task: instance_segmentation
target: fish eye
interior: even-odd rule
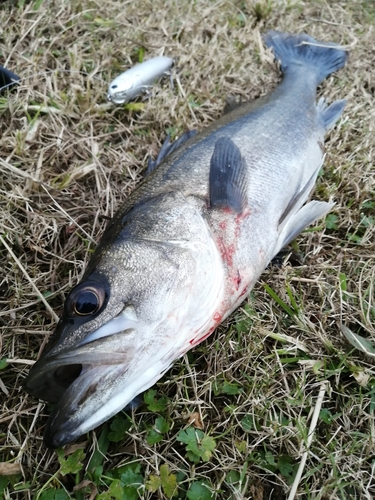
[[[103,307],[106,297],[105,289],[98,283],[82,283],[72,290],[66,301],[66,311],[69,316],[91,316],[96,314]]]
[[[99,299],[96,293],[90,290],[88,290],[80,293],[76,300],[74,304],[73,303],[74,312],[79,315],[84,315],[93,314],[98,311],[99,305]]]

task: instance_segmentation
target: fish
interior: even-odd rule
[[[122,104],[127,103],[142,94],[147,92],[153,83],[162,76],[167,74],[172,67],[174,62],[173,59],[165,56],[158,56],[160,57],[155,57],[136,65],[118,76],[110,83],[107,95],[107,100],[117,104]]]
[[[175,361],[203,341],[244,301],[271,259],[306,227],[332,209],[333,202],[309,200],[324,158],[324,135],[340,117],[346,100],[338,100],[329,105],[322,99],[316,102],[316,88],[328,75],[346,65],[346,52],[337,44],[319,42],[304,33],[295,35],[273,31],[264,35],[265,44],[272,49],[283,73],[282,82],[269,94],[238,107],[198,133],[188,131],[181,137],[177,149],[168,141],[159,159],[149,165],[149,173],[118,210],[106,229],[79,284],[68,293],[60,320],[40,358],[32,367],[23,385],[32,396],[55,404],[45,428],[44,444],[53,449],[68,444],[113,416],[162,377]]]

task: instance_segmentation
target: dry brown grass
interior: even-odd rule
[[[49,409],[24,393],[20,386],[32,361],[38,356],[56,322],[66,293],[80,278],[89,257],[108,220],[143,176],[147,157],[156,154],[169,129],[177,133],[189,128],[203,128],[220,115],[228,95],[249,99],[268,93],[280,78],[275,65],[261,43],[260,33],[272,29],[307,33],[319,39],[338,42],[351,48],[348,66],[323,84],[321,93],[331,99],[349,99],[341,122],[326,140],[328,153],[316,196],[336,201],[334,227],[304,234],[298,239],[303,265],[268,269],[262,278],[289,305],[288,287],[298,306],[299,316],[290,317],[268,294],[260,282],[245,306],[212,337],[175,365],[156,387],[169,398],[168,416],[174,424],[166,439],[154,446],[146,444],[146,428],[155,417],[142,407],[133,414],[133,425],[120,444],[111,443],[104,464],[104,472],[136,458],[146,479],[166,462],[173,473],[186,468],[185,484],[207,478],[217,499],[286,499],[306,446],[307,433],[320,390],[326,391],[296,498],[305,499],[372,499],[375,495],[374,463],[375,441],[375,372],[372,360],[353,350],[340,333],[340,322],[375,341],[374,240],[375,193],[374,151],[375,7],[372,1],[360,0],[328,2],[323,0],[190,1],[152,0],[120,2],[105,0],[39,1],[4,1],[0,7],[0,62],[23,78],[19,87],[10,95],[0,98],[0,216],[1,356],[9,361],[0,374],[0,463],[21,464],[21,474],[3,491],[4,498],[37,498],[42,488],[63,486],[73,499],[74,476],[61,476],[56,454],[43,448],[42,435]],[[178,58],[174,90],[167,84],[158,87],[139,113],[106,103],[106,87],[114,76],[137,61],[142,47],[146,58],[163,54]],[[217,447],[210,462],[191,465],[175,436],[195,411],[200,415],[206,432],[216,439]],[[289,476],[269,462],[287,456],[295,471]],[[96,430],[85,440],[86,462],[96,445]],[[230,485],[227,474],[233,470],[243,474],[243,482]],[[167,498],[160,490],[156,494],[140,489],[140,498]],[[246,415],[252,418],[253,428],[244,432],[240,422]],[[242,389],[233,395],[222,389],[227,382]]]

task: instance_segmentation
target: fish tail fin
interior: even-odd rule
[[[344,66],[347,58],[347,54],[340,45],[333,43],[328,43],[317,41],[313,38],[305,34],[293,35],[276,31],[270,31],[263,37],[267,46],[273,49],[275,56],[280,62],[283,73],[285,74],[291,69],[297,66],[304,67],[309,67],[315,72],[317,79],[317,85],[332,73]]]
[[[346,104],[346,100],[340,100],[334,101],[331,105],[327,105],[324,98],[320,98],[317,105],[318,112],[322,119],[326,130],[330,129],[340,117]]]

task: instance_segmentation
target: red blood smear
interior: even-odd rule
[[[215,329],[215,327],[209,330],[207,334],[206,334],[202,337],[198,339],[192,339],[190,342],[191,345],[194,346],[202,342],[211,335],[211,334]]]
[[[233,282],[235,286],[235,289],[238,290],[240,285],[242,281],[241,277],[239,272],[237,272],[237,276],[233,277]]]
[[[235,223],[238,224],[244,219],[250,215],[251,211],[247,206],[242,212],[235,217]]]
[[[205,335],[197,339],[195,338],[189,341],[189,343],[193,346],[198,344],[205,340],[215,329],[217,325],[221,322],[222,318],[222,316],[220,313],[216,312],[213,317],[213,319],[217,324],[216,326],[211,328]]]
[[[220,236],[218,239],[219,252],[220,251],[222,257],[224,262],[230,267],[233,265],[233,256],[235,252],[235,245],[233,244],[226,246],[222,238]]]

